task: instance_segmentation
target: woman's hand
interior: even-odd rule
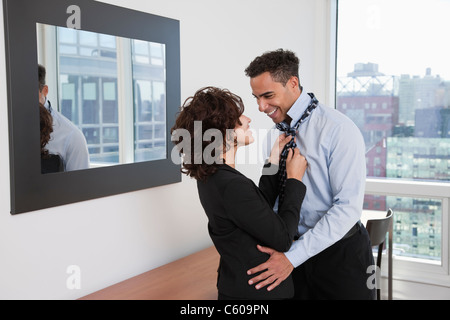
[[[276,165],[279,165],[280,157],[280,155],[285,145],[290,141],[291,141],[292,137],[291,135],[281,134],[276,140],[273,147],[269,158],[269,162]]]
[[[300,153],[299,149],[295,147],[295,150],[290,149],[286,160],[286,167],[287,179],[293,178],[301,181],[303,177],[306,170],[308,164],[306,158],[302,155]]]

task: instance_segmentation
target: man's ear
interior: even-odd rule
[[[299,79],[295,76],[293,76],[289,79],[288,84],[291,88],[298,88],[299,86]]]
[[[47,96],[49,91],[48,87],[49,86],[45,85],[42,90],[42,94],[45,96]]]

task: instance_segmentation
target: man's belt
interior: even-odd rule
[[[344,235],[342,239],[346,239],[349,238],[359,231],[363,226],[360,220],[358,220],[358,222]]]

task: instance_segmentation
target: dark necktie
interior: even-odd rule
[[[49,100],[47,100],[48,104],[48,110],[50,113],[51,115],[52,111],[52,107],[51,104]]]
[[[279,173],[279,188],[280,192],[279,195],[278,208],[280,208],[284,197],[284,191],[287,178],[286,169],[286,161],[289,149],[293,149],[298,145],[293,141],[297,131],[301,123],[302,123],[308,118],[311,113],[317,106],[319,102],[315,97],[313,93],[307,93],[311,98],[310,103],[307,108],[303,114],[293,127],[290,127],[290,125],[284,121],[276,124],[276,128],[281,131],[287,134],[292,136],[292,138],[285,146],[282,151],[280,156]]]

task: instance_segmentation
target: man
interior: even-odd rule
[[[53,131],[49,142],[46,147],[50,154],[58,155],[62,158],[63,162],[64,171],[69,171],[80,170],[89,168],[89,155],[86,140],[81,130],[77,127],[68,119],[52,107],[50,102],[47,98],[49,90],[45,80],[46,76],[46,69],[41,65],[38,66],[39,80],[39,102],[45,106],[50,113],[53,119]]]
[[[317,101],[313,94],[309,93],[300,86],[298,71],[299,67],[299,60],[293,52],[280,49],[262,55],[254,60],[245,71],[250,80],[252,92],[257,101],[260,111],[270,117],[280,130],[296,130],[291,132],[296,135],[297,146],[308,161],[308,167],[303,180],[308,189],[301,209],[298,230],[299,238],[286,253],[277,252],[270,248],[258,247],[260,251],[268,253],[270,257],[266,262],[248,271],[249,275],[256,275],[248,282],[259,290],[268,286],[266,290],[272,290],[292,273],[294,281],[296,299],[375,299],[375,290],[368,287],[368,279],[372,274],[367,267],[374,264],[368,233],[359,221],[362,211],[366,175],[365,146],[361,133],[353,122],[335,109],[325,107]],[[267,135],[267,145],[271,145],[280,131]]]

